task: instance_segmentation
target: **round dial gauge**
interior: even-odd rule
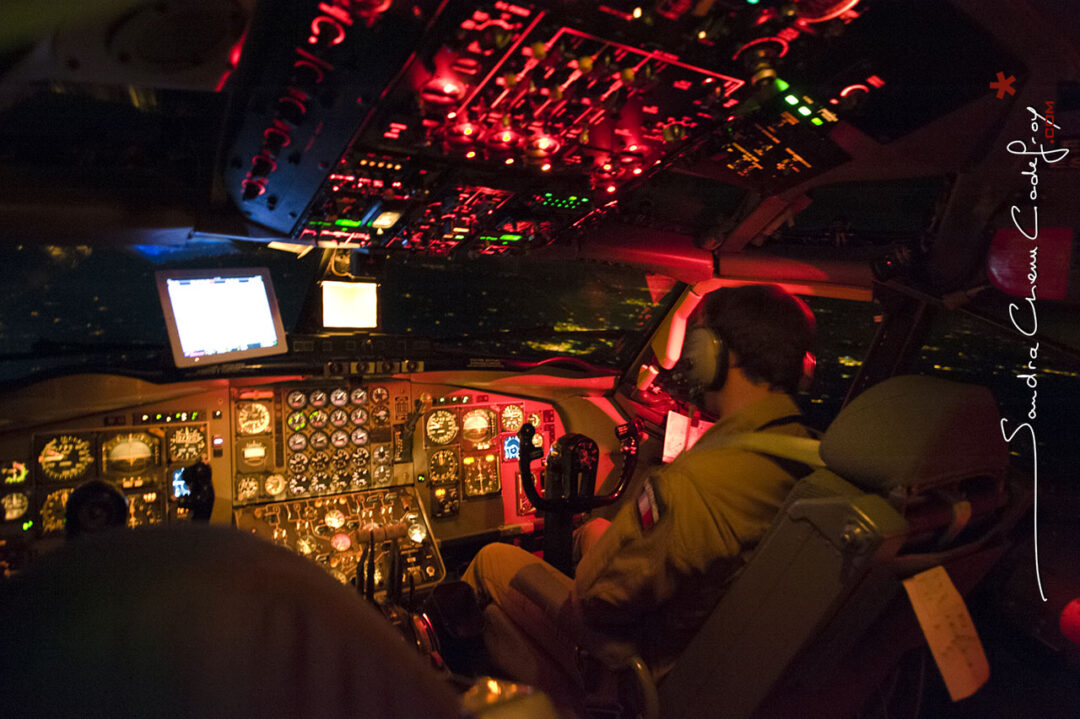
[[[388,484],[393,476],[389,466],[381,465],[375,467],[373,471],[373,479],[375,484],[378,485]]]
[[[388,445],[377,445],[374,449],[372,454],[373,460],[376,465],[385,465],[390,463],[391,459],[391,453]]]
[[[351,433],[350,438],[354,445],[358,446],[362,446],[367,444],[369,440],[369,436],[367,431],[361,428],[357,428]]]
[[[429,460],[429,466],[430,480],[434,483],[449,483],[457,480],[459,473],[459,466],[457,456],[455,451],[451,449],[441,449],[434,452]]]
[[[329,423],[329,414],[325,411],[321,409],[316,410],[311,412],[308,416],[309,425],[313,428],[323,428]]]
[[[361,405],[366,403],[368,399],[368,391],[364,388],[355,388],[350,394],[350,402],[355,405]]]
[[[287,427],[294,431],[302,431],[307,425],[307,417],[303,412],[297,411],[289,415],[286,420]]]
[[[350,454],[347,450],[339,449],[332,454],[331,464],[333,468],[338,471],[344,470],[348,467],[350,460]]]
[[[270,449],[267,443],[260,439],[253,439],[239,442],[239,455],[240,461],[246,469],[260,469],[264,467],[270,455]]]
[[[328,468],[330,461],[329,456],[321,452],[312,456],[309,463],[309,471],[316,472],[323,472]]]
[[[304,555],[310,555],[315,553],[318,549],[318,545],[317,540],[312,536],[306,535],[301,537],[297,541],[296,548],[298,552]]]
[[[349,419],[349,412],[339,408],[332,411],[329,416],[329,420],[332,425],[336,427],[341,427],[348,423]]]
[[[341,492],[348,488],[350,478],[348,473],[338,472],[334,472],[331,474],[330,489],[331,492]]]
[[[299,390],[294,390],[287,395],[286,404],[293,409],[300,409],[306,406],[308,400],[306,394]]]
[[[159,463],[159,446],[156,438],[146,433],[127,433],[111,438],[102,445],[102,470],[106,472],[118,472],[127,473],[140,472],[155,466]]]
[[[311,478],[309,490],[313,493],[324,493],[328,490],[328,486],[330,481],[328,473],[319,471],[321,472],[313,472],[310,476]]]
[[[271,474],[266,479],[264,483],[264,488],[267,493],[272,496],[277,496],[283,493],[286,488],[286,480],[281,474]]]
[[[326,449],[329,445],[330,440],[327,434],[323,432],[315,432],[310,436],[309,441],[310,445],[313,449],[320,450]]]
[[[369,472],[365,467],[365,469],[352,472],[350,476],[350,489],[366,489],[369,482]]]
[[[385,403],[389,398],[389,393],[386,387],[378,386],[371,389],[371,401],[376,404]]]
[[[336,407],[342,407],[349,403],[349,394],[347,390],[343,388],[335,388],[330,394],[330,403]]]
[[[302,452],[307,447],[308,441],[306,436],[299,433],[297,433],[290,436],[287,442],[289,449],[294,452]]]
[[[330,442],[333,447],[340,449],[346,447],[350,441],[349,433],[343,430],[335,430],[330,437]]]
[[[502,409],[501,418],[503,432],[512,432],[516,433],[524,424],[524,412],[521,406],[517,405],[508,405]]]
[[[528,416],[528,422],[534,426],[538,431],[541,424],[541,417],[539,413],[532,412]]]
[[[376,426],[384,426],[390,423],[390,413],[388,408],[384,406],[379,406],[373,410],[371,416]]]
[[[429,416],[425,425],[426,436],[431,443],[437,445],[446,445],[454,440],[458,432],[458,425],[455,415],[450,411],[443,409],[433,411]]]
[[[1,500],[4,513],[4,521],[14,521],[20,518],[25,514],[29,507],[29,498],[25,493],[19,492],[4,495]]]
[[[290,472],[295,475],[303,474],[306,470],[309,462],[307,455],[301,454],[292,454],[288,461],[288,468]]]
[[[173,431],[169,437],[168,444],[169,455],[172,462],[186,464],[195,462],[202,457],[206,449],[206,439],[201,429],[194,427],[182,427]]]
[[[344,526],[346,521],[346,516],[341,510],[334,508],[336,509],[330,509],[324,516],[324,522],[329,528],[338,529]]]
[[[51,479],[58,480],[70,480],[82,476],[93,461],[90,443],[85,439],[71,435],[62,435],[51,439],[45,444],[38,458],[38,462],[45,475]]]
[[[407,535],[410,540],[418,544],[422,543],[427,537],[427,530],[421,520],[419,515],[415,513],[410,513],[405,516],[405,520],[408,524]]]
[[[288,488],[289,494],[296,496],[300,496],[308,494],[310,485],[310,480],[304,475],[290,477],[288,484]]]
[[[62,489],[50,493],[45,500],[40,511],[44,532],[53,532],[63,530],[65,525],[65,517],[66,503],[72,489]]]
[[[342,552],[346,551],[351,548],[352,544],[350,536],[346,533],[337,533],[331,538],[330,543],[333,548],[337,551]]]
[[[240,501],[245,501],[253,499],[257,497],[259,485],[258,478],[250,476],[237,477],[236,499]]]
[[[542,433],[538,431],[533,435],[532,442],[533,446],[539,448],[543,448],[544,444],[544,439]]]
[[[262,434],[268,432],[271,426],[271,411],[265,404],[257,402],[237,403],[237,419],[239,432],[245,435]]]
[[[468,411],[462,418],[462,438],[477,448],[489,448],[495,433],[494,420],[494,414],[491,410],[484,408],[479,408]]]
[[[370,463],[370,451],[364,446],[353,451],[351,455],[351,459],[354,465],[366,469]]]
[[[362,408],[356,408],[350,413],[350,418],[354,425],[362,425],[366,423],[368,419],[368,413],[366,409]]]
[[[318,408],[325,407],[329,402],[329,398],[328,393],[322,390],[313,390],[309,397],[309,403],[314,407]]]

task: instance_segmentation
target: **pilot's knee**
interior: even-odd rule
[[[486,603],[497,597],[498,588],[508,586],[512,577],[522,566],[535,558],[530,554],[516,546],[500,543],[493,543],[483,547],[475,556],[462,576],[462,580],[472,586],[482,603]]]

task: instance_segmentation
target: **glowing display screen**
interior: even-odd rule
[[[520,439],[515,435],[506,437],[503,444],[503,461],[519,460],[520,444]]]

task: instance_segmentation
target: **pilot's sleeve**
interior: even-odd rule
[[[629,502],[620,509],[607,530],[585,554],[576,570],[575,589],[586,618],[594,624],[611,626],[632,624],[645,612],[661,604],[673,596],[681,579],[704,573],[709,562],[724,556],[735,556],[739,551],[739,543],[731,533],[715,531],[716,525],[698,491],[685,475],[669,467],[652,473],[636,501]]]

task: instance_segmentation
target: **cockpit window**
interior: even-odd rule
[[[520,257],[479,257],[459,264],[392,258],[383,270],[381,298],[382,331],[391,335],[417,335],[433,339],[441,350],[473,357],[496,357],[538,360],[559,356],[577,358],[599,366],[618,368],[630,360],[674,300],[679,283],[670,278],[620,266],[590,262],[543,259],[538,256]]]
[[[166,268],[247,267],[269,267],[287,331],[293,327],[319,265],[318,252],[298,260],[294,255],[255,245],[216,242],[191,244],[180,247],[151,246],[117,247],[10,245],[0,248],[0,283],[6,290],[0,297],[0,383],[61,371],[159,370],[162,350],[168,355],[168,341],[153,272]]]

